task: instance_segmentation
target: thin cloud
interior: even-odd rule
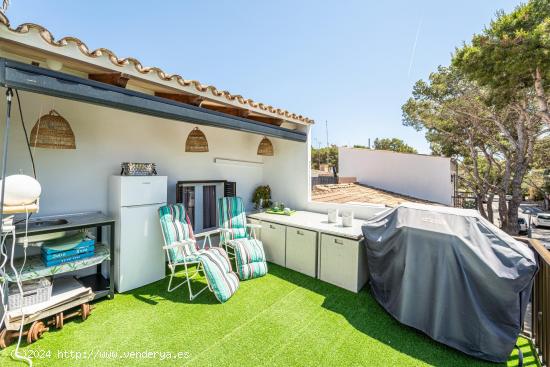
[[[408,72],[408,77],[410,78],[411,73],[414,61],[416,50],[417,45],[423,22],[423,18],[422,16],[418,25],[412,50],[411,55]]]

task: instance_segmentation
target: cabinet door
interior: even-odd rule
[[[330,235],[322,234],[321,239],[321,244],[320,279],[329,283],[336,285],[354,292],[358,292],[358,279],[360,270],[358,266],[359,248],[359,242]]]
[[[251,233],[251,237],[255,231],[256,239],[261,240],[261,228],[252,228],[250,229]],[[251,218],[247,218],[248,223],[256,225],[262,225],[262,222],[259,220]]]
[[[317,232],[291,227],[287,227],[286,234],[286,267],[299,272],[303,273],[312,277],[316,277],[317,249]]]
[[[283,266],[285,266],[285,237],[286,227],[282,225],[277,224],[268,222],[262,222],[261,238],[266,256],[267,261]]]

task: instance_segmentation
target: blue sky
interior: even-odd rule
[[[313,118],[317,122],[313,129],[313,145],[326,144],[325,121],[328,121],[329,142],[340,145],[367,144],[368,138],[385,137],[400,137],[423,153],[430,152],[422,133],[401,125],[401,106],[410,95],[414,82],[429,75],[440,64],[447,65],[454,49],[488,24],[498,9],[511,10],[521,2],[508,0],[492,1],[469,0],[455,1],[428,0],[410,1],[221,1],[136,1],[12,0],[7,14],[13,26],[26,22],[38,23],[50,29],[56,38],[71,35],[80,38],[91,48],[105,47],[111,49],[120,57],[133,56],[148,66],[158,66],[170,73],[175,73],[281,108]]]

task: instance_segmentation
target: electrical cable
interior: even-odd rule
[[[5,248],[5,241],[8,236],[2,236],[0,247],[0,259],[2,259],[0,265],[0,276],[2,279],[6,279],[6,274],[4,270],[7,262],[8,257]],[[0,320],[0,329],[1,331],[8,309],[7,304],[4,297],[4,283],[0,287],[0,302],[2,306],[2,317]]]
[[[24,361],[31,367],[33,364],[31,359],[23,355],[19,355],[19,350],[21,342],[24,326],[24,322],[25,316],[23,311],[24,303],[21,298],[20,306],[19,311],[20,309],[21,316],[19,332],[18,340],[14,351],[13,358],[19,360]],[[14,264],[16,238],[15,231],[15,227],[12,227],[12,244],[11,251],[10,266],[14,274],[19,293],[22,298],[24,294],[20,274]],[[23,264],[26,260],[26,250],[25,253],[25,258]]]
[[[20,272],[20,274],[23,270],[27,260],[28,237],[28,222],[31,212],[30,214],[27,207],[25,207],[25,214],[26,218],[25,223],[25,235],[23,239],[23,261],[21,265]]]
[[[3,145],[2,168],[0,175],[0,180],[2,183],[0,190],[0,210],[3,214],[5,190],[4,180],[6,176],[7,166],[8,144],[9,130],[10,126],[11,114],[11,107],[13,92],[11,88],[8,88],[6,92],[7,107],[6,116],[6,122],[4,134]],[[0,235],[3,235],[3,219],[0,223]]]
[[[15,94],[17,99],[19,112],[22,126],[24,131],[25,139],[29,153],[32,165],[33,173],[34,178],[36,179],[37,177],[36,173],[36,169],[29,138],[28,134],[24,120],[22,109],[21,100],[17,89],[15,89]]]
[[[28,150],[30,158],[32,165],[33,175],[35,179],[37,179],[35,163],[30,143],[30,141],[23,115],[22,110],[21,98],[20,97],[17,89],[15,89],[15,94],[17,101],[20,118],[25,138],[25,140]],[[24,219],[22,219],[14,223],[14,225],[18,224],[26,220]],[[31,213],[29,217],[33,215]],[[26,219],[28,221],[28,218]]]

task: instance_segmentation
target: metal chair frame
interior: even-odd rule
[[[230,245],[230,243],[233,232],[232,228],[219,228],[218,231],[224,234],[224,242],[220,241],[220,243],[223,247],[227,253],[229,258],[235,260],[235,254],[234,247]],[[256,232],[255,229],[261,229],[261,225],[257,224],[247,223],[246,227],[248,230],[248,238],[252,238],[257,240]]]
[[[167,292],[171,292],[183,285],[187,284],[189,292],[189,298],[191,302],[204,291],[207,289],[212,290],[207,277],[206,279],[207,285],[194,294],[191,285],[191,280],[202,273],[204,276],[204,269],[202,264],[199,259],[195,260],[187,261],[183,253],[183,247],[187,245],[196,248],[197,240],[188,240],[168,245],[162,246],[166,253],[168,260],[168,266],[171,272]],[[214,230],[194,235],[196,239],[204,237],[201,248],[198,250],[204,250],[207,243],[208,243],[210,249],[212,246],[210,235],[220,232],[217,230]],[[184,266],[185,279],[180,283],[173,287],[172,286],[172,282],[178,266]],[[179,262],[173,262],[169,250],[171,249],[175,249],[180,252],[184,260]],[[188,267],[193,265],[197,265],[195,270],[191,275]],[[166,245],[166,239],[163,231],[163,238]]]

